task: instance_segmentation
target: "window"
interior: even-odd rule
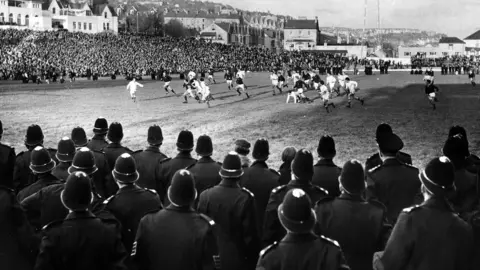
[[[25,18],[25,25],[29,26],[29,15],[26,15]]]
[[[454,50],[453,49],[453,44],[449,44],[448,46],[450,51]]]
[[[9,23],[13,23],[13,15],[11,12],[9,15]]]
[[[52,9],[52,14],[56,14],[56,8],[54,6]]]
[[[307,34],[310,35],[310,31],[308,31]]]
[[[92,23],[89,23],[89,30],[92,30]]]
[[[478,41],[476,44],[477,49],[479,46],[480,48],[480,43]]]
[[[84,26],[84,30],[87,30],[87,23],[85,21]]]
[[[299,35],[303,34],[302,33],[302,30],[299,30]]]
[[[106,26],[104,22],[103,25],[103,30],[106,30]]]
[[[61,17],[63,14],[63,10],[60,9],[59,14]]]
[[[442,52],[443,56],[448,56],[448,52],[443,52],[443,54]]]
[[[106,29],[109,30],[109,23],[106,24]]]
[[[87,10],[86,13],[87,16],[92,16],[92,12],[89,10]]]
[[[412,54],[409,52],[404,52],[404,56],[410,56]]]
[[[76,22],[73,22],[73,28],[75,31],[76,27]]]
[[[2,22],[3,24],[4,20],[4,13],[0,13],[0,22]]]
[[[430,52],[430,55],[436,55],[436,52]]]
[[[107,18],[107,12],[104,12],[104,18]]]
[[[20,25],[21,25],[21,14],[18,14],[17,19],[17,24]]]

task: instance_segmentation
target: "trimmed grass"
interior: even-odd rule
[[[316,156],[316,149],[319,138],[324,134],[330,134],[336,140],[337,152],[336,163],[340,166],[349,159],[355,158],[363,162],[376,150],[374,135],[376,127],[380,122],[388,122],[405,143],[404,151],[411,154],[415,165],[422,166],[431,158],[440,155],[449,127],[454,124],[462,125],[467,129],[472,153],[478,153],[480,148],[480,120],[478,112],[480,105],[480,86],[473,88],[468,82],[467,76],[436,76],[436,83],[441,90],[436,112],[432,110],[424,95],[423,76],[416,76],[401,72],[396,72],[388,75],[352,76],[359,84],[360,90],[357,95],[365,98],[365,107],[354,101],[352,109],[345,108],[346,96],[332,99],[338,107],[328,115],[318,99],[313,104],[285,104],[286,94],[272,96],[268,72],[249,74],[246,79],[251,98],[245,101],[243,96],[239,97],[235,91],[229,91],[220,78],[223,74],[217,74],[218,84],[210,86],[216,100],[211,103],[211,108],[190,98],[188,104],[182,104],[183,98],[164,94],[163,82],[146,80],[142,82],[145,87],[138,90],[136,105],[132,102],[125,88],[127,82],[123,79],[116,80],[102,79],[96,82],[81,80],[74,83],[41,85],[0,82],[0,115],[4,128],[3,141],[15,147],[17,152],[24,151],[23,140],[26,129],[30,124],[36,123],[42,127],[45,137],[45,146],[55,148],[61,137],[69,136],[74,126],[82,126],[90,138],[95,119],[101,115],[110,122],[117,121],[122,123],[124,130],[123,144],[134,151],[146,146],[147,128],[153,124],[161,125],[165,139],[161,150],[171,157],[175,155],[175,144],[178,133],[181,129],[190,129],[196,137],[205,134],[211,136],[214,143],[214,158],[222,162],[225,154],[234,149],[234,140],[244,138],[251,142],[252,148],[256,139],[263,137],[269,139],[271,156],[268,164],[276,170],[281,163],[281,151],[287,146],[310,149]],[[182,81],[178,80],[171,83],[177,93],[183,93]],[[313,99],[317,95],[315,91],[310,91],[305,94]]]

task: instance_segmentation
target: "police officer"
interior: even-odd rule
[[[380,156],[383,160],[382,164],[369,170],[367,178],[367,188],[366,193],[368,199],[377,199],[387,207],[387,215],[388,221],[394,224],[400,212],[403,208],[411,206],[417,202],[421,202],[420,193],[420,182],[418,179],[418,169],[412,166],[398,160],[397,156],[399,151],[403,146],[402,140],[394,133],[382,135],[378,142],[380,152]]]
[[[255,201],[254,195],[248,190],[239,186],[240,177],[243,175],[240,158],[236,152],[230,152],[225,158],[221,169],[219,173],[223,180],[216,186],[206,190],[200,195],[198,206],[198,211],[212,218],[218,225],[219,234],[218,239],[221,261],[221,269],[237,270],[250,269],[254,269],[260,249],[256,218]]]
[[[22,189],[38,180],[35,175],[29,168],[31,159],[31,154],[34,148],[38,146],[43,146],[44,137],[43,132],[40,126],[36,125],[32,125],[27,128],[24,144],[28,150],[18,153],[16,157],[14,173],[14,181],[13,179],[14,188],[17,193]],[[53,160],[58,163],[55,156],[56,154],[56,150],[51,148],[46,148]]]
[[[473,233],[471,227],[456,214],[447,199],[455,190],[455,177],[454,166],[448,158],[443,156],[434,159],[429,162],[419,176],[422,183],[422,191],[425,202],[419,205],[404,209],[401,213],[389,239],[383,255],[378,254],[374,259],[374,269],[452,269],[470,269],[473,257]]]
[[[112,178],[107,178],[103,177],[103,175],[99,173],[99,169],[96,165],[95,154],[89,148],[85,147],[81,147],[76,153],[72,162],[72,166],[68,169],[69,175],[77,171],[81,171],[85,172],[88,176],[92,178],[94,189],[95,190],[94,197],[96,201],[107,198],[112,195],[115,194],[118,189],[118,187]],[[96,205],[94,202],[92,205]]]
[[[58,144],[56,156],[59,163],[52,171],[52,175],[61,180],[65,181],[68,176],[68,169],[71,165],[71,163],[75,154],[76,149],[73,141],[68,137],[63,137]]]
[[[11,179],[0,177],[0,207],[0,264],[2,269],[10,269],[31,270],[35,260],[33,253],[38,247],[33,231],[17,199],[14,191],[11,187]]]
[[[462,135],[462,137],[465,141],[467,149],[466,148],[467,152],[465,154],[467,157],[465,161],[466,162],[465,166],[468,171],[475,174],[480,173],[479,169],[480,167],[480,158],[469,151],[469,144],[466,130],[462,127],[457,125],[450,128],[448,137],[452,137],[458,134]]]
[[[310,151],[301,148],[297,153],[292,163],[292,180],[286,185],[278,187],[272,190],[265,212],[263,230],[263,245],[268,246],[276,241],[280,241],[286,232],[281,225],[276,212],[279,206],[282,202],[285,196],[288,191],[295,188],[302,189],[314,203],[329,195],[327,191],[311,183],[314,171],[313,168],[313,157]]]
[[[338,183],[338,178],[341,172],[341,168],[334,163],[333,159],[336,155],[336,150],[335,143],[334,139],[330,136],[326,135],[321,137],[317,148],[317,152],[319,157],[319,161],[314,165],[314,174],[312,180],[312,184],[321,187],[326,190],[330,196],[335,197],[340,195],[340,191]]]
[[[279,186],[278,181],[280,175],[274,170],[269,168],[266,162],[268,159],[270,154],[269,149],[269,142],[265,139],[260,139],[255,142],[252,154],[254,161],[250,167],[244,170],[244,173],[240,181],[240,185],[251,191],[254,194],[255,198],[257,214],[257,220],[260,228],[262,227],[264,218],[265,210],[271,193],[273,189]]]
[[[3,133],[3,126],[1,120],[0,121],[0,174],[4,179],[3,178],[2,184],[9,188],[13,188],[13,179],[15,164],[15,150],[14,148],[7,145],[1,143],[1,141]]]
[[[104,198],[106,198],[111,195],[113,195],[116,191],[117,187],[114,182],[113,177],[111,173],[112,170],[108,164],[107,159],[105,153],[99,150],[91,150],[94,156],[95,163],[97,168],[97,172],[95,174],[93,178],[98,182],[103,182],[110,183],[110,188]],[[76,127],[72,129],[71,138],[74,143],[76,148],[79,149],[83,147],[87,147],[88,142],[86,134],[84,129],[80,127]],[[103,190],[100,191],[103,193]]]
[[[382,158],[381,158],[379,153],[377,152],[368,158],[365,164],[365,171],[368,172],[369,170],[382,164]],[[385,136],[389,134],[393,133],[393,131],[390,125],[385,123],[381,123],[378,127],[377,125],[376,134],[376,139],[377,145],[378,147],[378,143],[382,136]],[[412,160],[410,155],[406,153],[399,151],[398,151],[396,156],[399,161],[407,164],[412,165]],[[402,147],[403,149],[403,144]]]
[[[168,158],[161,161],[160,165],[157,169],[156,174],[156,180],[157,192],[165,206],[168,205],[167,190],[168,187],[174,174],[177,170],[184,169],[198,161],[191,156],[194,145],[194,138],[192,132],[187,130],[183,130],[179,133],[176,144],[178,152],[177,156],[173,158]]]
[[[220,183],[221,179],[219,172],[221,168],[222,163],[214,161],[211,157],[213,153],[213,145],[212,141],[210,137],[206,135],[203,135],[198,138],[195,151],[201,157],[198,161],[187,168],[193,176],[195,181],[195,186],[198,194],[201,194],[205,189],[210,188]]]
[[[477,174],[469,172],[466,168],[466,160],[468,152],[468,143],[461,134],[458,134],[448,138],[443,147],[443,154],[450,159],[455,168],[455,182],[456,190],[455,195],[449,198],[453,205],[456,212],[458,212],[463,219],[468,220],[472,213],[477,207],[479,202],[478,191],[478,181]]]
[[[330,269],[334,270],[345,269],[349,269],[345,261],[341,248],[337,242],[323,236],[318,236],[313,233],[314,226],[316,222],[316,217],[312,207],[311,201],[307,194],[301,189],[295,188],[287,192],[283,201],[279,206],[277,212],[282,225],[287,232],[284,238],[261,251],[256,270],[263,270],[278,269],[285,270],[294,269],[311,270]]]
[[[84,172],[75,172],[67,178],[64,190],[61,193],[61,199],[63,204],[70,212],[65,219],[51,223],[43,228],[43,236],[35,267],[35,269],[41,270],[52,269],[52,266],[62,269],[126,269],[124,262],[128,255],[121,241],[120,229],[120,225],[115,219],[101,219],[95,216],[89,209],[92,198],[92,190],[90,178]]]
[[[160,161],[167,158],[165,154],[160,151],[160,148],[163,143],[163,134],[161,129],[159,125],[154,125],[149,127],[148,132],[147,141],[149,145],[146,149],[137,151],[133,153],[137,165],[137,169],[140,175],[138,180],[136,183],[138,186],[150,189],[156,189],[155,174],[156,169],[159,165]]]
[[[339,178],[340,184],[341,194],[338,198],[330,197],[322,199],[316,205],[315,210],[318,221],[318,232],[339,242],[345,255],[345,258],[352,270],[371,269],[372,260],[374,252],[383,250],[385,244],[388,237],[387,233],[390,226],[386,222],[386,209],[384,205],[377,201],[373,201],[367,202],[362,196],[365,190],[364,170],[361,163],[356,160],[352,160],[346,162]]]
[[[134,152],[128,148],[121,145],[121,141],[124,135],[123,133],[123,129],[121,124],[117,122],[110,123],[107,136],[108,140],[111,142],[105,147],[102,150],[105,154],[107,158],[107,162],[110,168],[114,168],[117,158],[124,153],[132,154]]]
[[[37,146],[32,152],[31,155],[30,170],[36,175],[37,181],[21,190],[18,194],[18,198],[19,202],[23,201],[24,199],[40,190],[44,187],[55,184],[62,183],[59,179],[52,175],[52,171],[56,164],[54,160],[50,156],[49,152],[41,146]]]
[[[99,151],[101,150],[108,145],[108,143],[105,139],[106,135],[108,131],[108,123],[106,119],[102,117],[100,117],[96,119],[93,130],[94,134],[94,135],[91,140],[87,142],[87,147],[93,151]]]
[[[243,170],[251,165],[251,162],[248,156],[250,152],[250,150],[251,144],[247,141],[244,139],[240,139],[235,141],[235,150],[234,150],[240,157],[242,165]]]
[[[197,195],[193,176],[188,170],[179,170],[174,175],[167,193],[171,204],[163,210],[151,212],[144,217],[140,222],[132,253],[133,260],[139,269],[157,269],[180,270],[186,269],[197,270],[207,270],[220,269],[220,260],[216,238],[214,232],[216,225],[214,221],[205,215],[197,212],[192,207]]]
[[[280,176],[278,181],[279,185],[286,185],[291,179],[291,164],[295,156],[297,151],[295,147],[287,147],[283,150],[282,155],[282,159],[283,163],[281,165],[279,169],[279,172]]]
[[[115,216],[120,222],[122,226],[122,241],[128,253],[131,253],[132,247],[140,220],[147,212],[154,211],[161,209],[162,205],[159,197],[155,190],[151,189],[145,189],[140,187],[135,184],[139,177],[134,158],[129,153],[123,153],[116,161],[114,169],[112,173],[119,188],[116,194],[110,197],[103,203],[106,210]]]

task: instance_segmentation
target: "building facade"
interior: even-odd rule
[[[310,50],[315,48],[318,44],[318,38],[320,35],[318,24],[318,19],[313,20],[287,20],[284,27],[284,50]]]
[[[8,1],[0,0],[0,25],[10,28],[20,28],[45,31],[55,29],[65,29],[71,32],[79,32],[92,33],[109,32],[118,33],[118,19],[116,14],[112,8],[106,4],[99,4],[77,3],[73,3],[63,0],[52,0],[47,3],[35,0],[23,0],[9,3]]]
[[[251,46],[264,46],[265,42],[264,31],[245,25],[221,22],[215,22],[203,29],[200,33],[200,38],[214,42],[224,44],[239,44]]]
[[[466,54],[469,55],[477,56],[480,55],[480,30],[479,30],[464,39],[465,45]]]
[[[455,37],[445,37],[439,40],[439,46],[431,46],[433,45],[411,47],[401,46],[398,47],[398,58],[409,58],[416,55],[422,56],[426,58],[437,58],[449,56],[458,56],[465,55],[466,51],[466,46],[465,42]]]
[[[164,22],[167,23],[173,20],[176,20],[182,23],[183,26],[187,28],[192,28],[201,31],[213,23],[230,23],[239,24],[241,21],[241,15],[237,14],[223,14],[219,12],[213,14],[202,11],[192,12],[181,11],[183,12],[172,11],[164,14]]]

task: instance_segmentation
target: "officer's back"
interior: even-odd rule
[[[105,137],[108,131],[108,123],[106,119],[102,117],[100,117],[96,119],[93,130],[94,134],[94,135],[90,141],[86,142],[86,147],[93,151],[99,151],[101,150],[108,145],[108,143],[105,139]],[[73,134],[72,137],[73,139]]]
[[[341,168],[340,168],[334,163],[333,159],[336,155],[336,150],[335,143],[333,138],[329,136],[322,136],[319,142],[317,150],[320,159],[314,166],[314,174],[312,180],[312,184],[320,187],[328,191],[329,196],[336,196],[340,195],[340,191],[338,185],[338,178],[341,172]]]
[[[113,168],[118,157],[124,153],[132,154],[134,152],[128,148],[121,145],[121,141],[123,138],[123,128],[121,124],[117,122],[113,122],[110,126],[108,131],[107,138],[112,142],[102,149],[106,156],[108,165],[111,168]]]
[[[399,161],[396,157],[397,152],[403,147],[403,143],[399,137],[393,133],[383,137],[379,142],[379,147],[384,159],[383,164],[368,171],[367,180],[367,197],[371,199],[376,199],[386,206],[387,210],[387,220],[393,224],[396,220],[401,210],[412,205],[421,200],[420,196],[420,182],[418,179],[418,169],[412,166]]]
[[[62,203],[71,211],[64,220],[54,222],[46,226],[43,231],[44,236],[41,243],[40,248],[35,267],[35,269],[41,270],[54,269],[89,269],[93,270],[108,269],[126,269],[124,264],[127,254],[121,242],[120,230],[120,226],[117,221],[113,220],[100,219],[87,210],[92,197],[91,181],[85,173],[81,172],[75,172],[67,179],[64,190],[62,194]]]
[[[150,190],[139,187],[135,184],[139,176],[134,159],[130,154],[124,152],[117,160],[113,172],[114,178],[120,188],[115,195],[111,196],[104,202],[105,208],[119,220],[122,226],[122,240],[127,251],[130,252],[139,223],[142,217],[148,212],[161,209],[162,205],[158,196],[155,190]]]
[[[263,223],[265,210],[272,190],[278,186],[279,175],[274,169],[269,169],[266,163],[269,157],[269,146],[268,141],[264,139],[259,139],[254,145],[252,155],[255,160],[249,168],[245,169],[244,174],[240,181],[240,185],[251,191],[255,196],[257,215],[257,220],[259,223],[259,227],[261,227]]]
[[[157,169],[156,174],[156,183],[157,191],[162,201],[166,206],[168,203],[168,199],[166,195],[168,187],[175,172],[181,169],[184,169],[198,161],[191,156],[194,145],[194,139],[193,135],[190,131],[186,130],[182,130],[179,134],[176,145],[179,152],[176,157],[172,158],[173,159],[168,158],[161,161],[160,165]]]
[[[382,250],[385,243],[387,228],[385,220],[386,210],[384,206],[379,202],[374,201],[370,202],[365,201],[361,196],[365,189],[364,175],[362,166],[357,160],[345,162],[339,181],[340,180],[342,194],[337,198],[326,198],[319,201],[315,208],[318,221],[318,232],[329,238],[334,239],[339,242],[348,264],[352,270],[360,269],[372,269],[371,265],[374,252]]]
[[[154,125],[148,128],[148,136],[147,140],[149,145],[146,149],[137,151],[133,153],[133,155],[136,161],[138,171],[140,176],[136,184],[141,187],[151,189],[156,189],[155,172],[161,161],[168,157],[160,151],[160,147],[163,143],[163,136],[161,128],[157,125]]]
[[[14,148],[11,147],[0,142],[0,175],[4,177],[4,181],[3,183],[9,187],[13,187],[13,177],[15,165],[15,152]],[[0,140],[2,139],[3,131],[3,127],[1,119],[0,121]]]

